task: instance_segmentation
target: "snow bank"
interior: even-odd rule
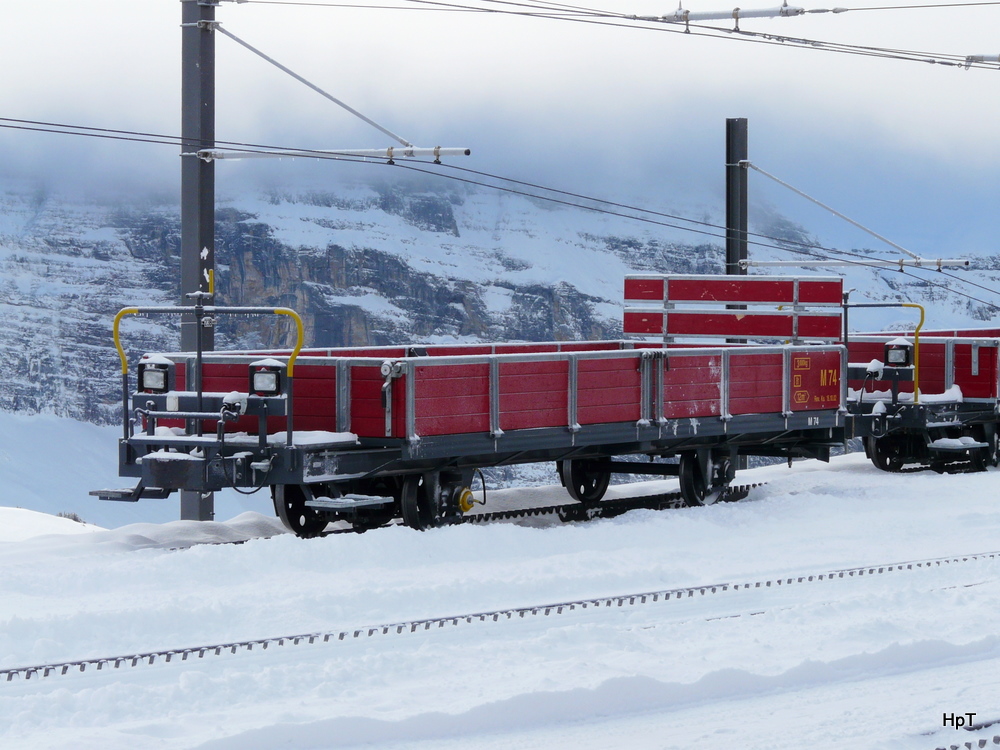
[[[121,427],[98,426],[49,415],[23,415],[0,412],[0,507],[26,508],[55,516],[59,513],[74,513],[84,520],[105,528],[113,528],[136,523],[165,523],[179,518],[179,500],[176,494],[164,500],[145,500],[137,503],[101,501],[87,493],[91,490],[134,486],[134,480],[118,477],[118,441],[121,435]],[[216,493],[216,519],[226,520],[250,511],[268,515],[274,512],[268,491],[263,490],[251,496],[243,496],[231,491]]]
[[[71,519],[19,508],[0,507],[0,543],[22,541],[43,535],[78,535],[101,531],[101,527],[75,521]]]

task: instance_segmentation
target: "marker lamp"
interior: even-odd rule
[[[910,346],[887,346],[885,349],[885,360],[887,365],[898,367],[906,367],[911,364],[912,350]]]
[[[262,396],[272,396],[279,395],[281,391],[281,375],[279,370],[275,368],[264,368],[251,371],[251,376],[250,390],[257,395]]]
[[[139,389],[146,392],[163,393],[167,391],[169,385],[168,368],[164,365],[139,363]]]

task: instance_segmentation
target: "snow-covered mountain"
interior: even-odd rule
[[[481,188],[439,186],[416,184],[360,184],[304,189],[271,189],[220,199],[217,215],[217,286],[219,303],[281,305],[296,308],[305,319],[310,346],[379,344],[416,341],[593,339],[620,335],[622,275],[636,271],[721,273],[724,253],[717,228],[692,224],[702,235],[677,228],[678,221],[659,215],[650,223]],[[118,396],[117,362],[110,340],[111,318],[120,307],[137,304],[173,304],[179,296],[179,211],[174,199],[97,200],[70,196],[22,184],[8,184],[0,192],[0,410],[50,413],[100,423],[117,420]],[[928,326],[980,324],[997,318],[997,309],[947,292],[939,283],[993,302],[986,293],[947,277],[859,267],[843,270],[854,301],[906,300],[928,303],[932,310]],[[750,248],[754,258],[798,259],[790,242],[819,242],[808,230],[772,209],[755,209],[750,230],[771,237]],[[289,332],[269,320],[242,320],[220,326],[217,347],[288,344]],[[125,326],[125,342],[132,355],[150,349],[177,348],[177,323],[141,318]],[[1000,274],[1000,256],[974,259],[979,270],[954,274],[990,286]],[[722,224],[722,203],[715,207],[682,206],[664,213],[687,216],[710,225]],[[851,321],[864,328],[911,323],[906,312],[890,311]],[[871,244],[867,235],[858,236],[858,245]],[[883,258],[889,253],[859,250]]]

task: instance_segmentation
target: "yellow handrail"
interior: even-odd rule
[[[125,315],[132,314],[138,314],[139,308],[124,308],[115,315],[113,330],[113,335],[114,343],[120,358],[122,368],[121,372],[124,376],[128,374],[128,367],[127,356],[120,341],[120,334],[119,329],[121,320]]]
[[[293,377],[293,370],[296,359],[303,346],[304,334],[304,327],[300,316],[293,310],[289,308],[275,308],[273,312],[279,315],[284,315],[292,317],[296,324],[297,330],[297,340],[296,345],[288,360],[287,369],[287,373],[288,377]]]
[[[296,325],[296,344],[288,359],[287,372],[289,378],[293,376],[294,364],[303,346],[304,340],[304,328],[302,320],[298,313],[289,308],[259,308],[245,307],[219,308],[210,306],[202,308],[206,313],[237,314],[245,313],[256,314],[269,313],[291,317]],[[131,314],[187,314],[194,310],[190,307],[151,307],[147,308],[132,307],[121,309],[114,318],[113,331],[113,340],[121,362],[123,376],[128,374],[128,367],[127,356],[120,340],[120,323],[125,316]]]
[[[914,404],[919,404],[919,338],[920,332],[925,320],[925,310],[923,306],[915,303],[901,303],[902,307],[917,308],[920,312],[920,319],[914,332]]]

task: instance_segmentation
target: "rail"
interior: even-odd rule
[[[772,590],[800,585],[934,568],[983,560],[1000,560],[1000,552],[986,552],[963,555],[863,566],[734,583],[728,582],[549,603],[432,618],[403,621],[207,645],[183,647],[113,656],[100,657],[14,668],[0,669],[0,682],[10,683],[17,679],[28,680],[87,671],[88,666],[97,671],[134,667],[214,656],[293,645],[337,642],[408,633],[471,623],[564,615],[577,609],[630,607],[748,590]]]

